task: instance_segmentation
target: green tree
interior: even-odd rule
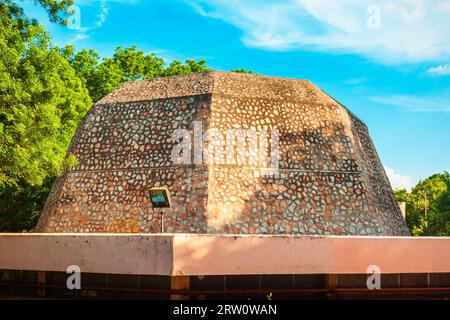
[[[66,25],[67,23],[67,19],[72,13],[71,7],[73,4],[73,0],[34,0],[34,3],[41,6],[47,11],[50,21],[56,23]],[[18,1],[4,0],[0,0],[0,5],[6,7],[13,13],[17,15],[20,19],[24,18],[22,10],[17,4]]]
[[[206,66],[206,61],[204,60],[197,61],[192,59],[187,59],[184,64],[179,61],[180,60],[175,60],[172,62],[170,64],[163,72],[160,76],[170,76],[184,74],[188,74],[201,72],[208,71],[211,69]]]
[[[154,53],[146,54],[134,46],[126,48],[118,47],[115,51],[113,57],[100,59],[99,55],[93,50],[89,50],[83,49],[75,54],[73,47],[68,46],[61,51],[75,70],[77,74],[83,81],[88,90],[93,101],[97,101],[126,82],[130,81],[182,74],[187,74],[211,70],[206,65],[206,61],[203,60],[199,61],[188,59],[183,63],[177,60],[174,61],[167,66],[165,62],[161,57],[157,57]]]
[[[241,69],[233,69],[229,71],[239,73],[249,74],[253,74],[254,73],[253,70]]]
[[[450,176],[447,172],[440,174],[435,174],[420,182],[414,187],[410,193],[405,190],[396,190],[395,193],[397,200],[406,202],[406,219],[412,234],[418,236],[432,236],[430,235],[440,236],[449,235],[448,230],[448,223],[450,220]]]
[[[32,208],[33,199],[40,198],[41,190],[36,190],[61,173],[64,166],[66,150],[76,127],[92,103],[87,90],[59,49],[51,44],[49,36],[39,24],[26,18],[17,6],[9,2],[0,2],[0,174],[0,230],[19,230],[23,227],[28,228],[27,224],[19,223],[18,216],[22,209],[31,214],[25,207]],[[58,6],[48,12],[58,22],[56,15],[62,7]],[[47,9],[51,6],[52,1],[37,1]]]

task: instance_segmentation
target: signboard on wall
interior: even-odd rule
[[[170,208],[171,206],[169,191],[166,187],[154,187],[149,190],[150,194],[150,200],[153,206],[153,208]]]

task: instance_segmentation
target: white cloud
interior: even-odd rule
[[[411,191],[412,186],[413,188],[412,178],[409,176],[403,176],[397,173],[392,169],[388,167],[385,166],[384,168],[387,175],[390,181],[391,185],[394,190],[397,189],[406,189],[407,191]]]
[[[123,3],[132,5],[138,3],[140,0],[75,0],[73,8],[75,11],[75,13],[70,20],[70,22],[75,24],[77,27],[72,29],[78,32],[72,41],[76,42],[77,41],[86,39],[90,37],[90,34],[86,34],[90,31],[100,28],[107,20],[109,12],[109,8],[108,3]],[[98,5],[98,12],[96,15],[96,21],[89,25],[83,25],[83,6],[92,6],[94,5]],[[75,21],[78,19],[80,21]]]
[[[296,49],[356,53],[384,63],[398,63],[428,61],[440,61],[450,54],[450,6],[447,1],[431,0],[343,0],[339,1],[333,0],[264,0],[254,1],[228,0],[185,0],[200,14],[207,17],[220,19],[237,27],[243,31],[242,41],[249,46],[274,50],[285,50]],[[369,10],[375,5],[380,11],[380,29],[368,29],[368,19],[377,17],[375,12]]]
[[[420,112],[450,112],[450,98],[433,96],[422,96],[400,95],[392,95],[390,96],[375,96],[369,97],[370,100],[386,105],[399,107],[409,111]]]
[[[435,75],[443,76],[446,75],[450,75],[450,65],[446,64],[442,65],[440,65],[433,67],[428,68],[427,71],[429,73]]]
[[[364,83],[367,82],[368,79],[364,77],[359,77],[361,78],[354,78],[348,79],[344,81],[344,84],[349,85],[359,85]]]
[[[88,26],[83,25],[83,9],[78,5],[86,5],[93,4],[88,1],[78,1],[80,2],[75,1],[74,9],[75,13],[72,18],[71,22],[73,22],[76,27],[74,29],[85,35],[86,32],[96,29],[102,26],[106,22],[109,11],[109,7],[107,5],[108,1],[104,0],[99,1],[93,1],[93,3],[98,2],[99,4],[99,10],[96,16],[96,21],[92,24]]]
[[[83,33],[79,33],[77,34],[72,38],[71,43],[72,43],[84,40],[90,37],[89,36],[89,35]]]
[[[69,22],[69,26],[68,29],[71,30],[62,41],[57,41],[55,40],[58,45],[63,46],[88,39],[96,29],[100,28],[107,20],[109,9],[108,3],[120,3],[133,5],[139,2],[141,0],[75,0],[72,8],[74,11],[72,16],[68,18]],[[50,22],[47,12],[33,0],[25,0],[19,4],[25,11],[26,15],[35,19],[45,27],[50,32],[62,27]],[[86,18],[86,11],[93,15]],[[93,20],[89,23],[85,22],[88,20]],[[84,10],[89,6],[89,10]]]
[[[98,15],[97,16],[98,19],[95,26],[98,27],[102,25],[106,20],[109,12],[109,8],[107,6],[107,1],[102,1],[100,5],[100,11]]]

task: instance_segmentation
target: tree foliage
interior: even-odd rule
[[[0,37],[0,186],[17,186],[20,180],[34,186],[41,185],[47,177],[59,174],[62,170],[65,151],[77,125],[92,103],[88,92],[64,56],[60,54],[59,49],[52,45],[47,34],[40,25],[13,15],[6,6],[1,6]]]
[[[35,3],[43,7],[47,12],[51,22],[67,25],[67,19],[72,13],[70,8],[73,4],[74,0],[34,0]]]
[[[62,52],[75,70],[78,76],[83,79],[93,101],[97,101],[124,83],[124,82],[159,77],[202,72],[210,70],[206,65],[206,61],[203,60],[199,61],[189,59],[183,62],[176,60],[167,65],[162,57],[157,57],[154,53],[146,54],[134,46],[126,48],[118,47],[111,58],[101,58],[93,49],[89,50],[83,49],[75,54],[73,47],[67,46]]]
[[[42,192],[46,193],[45,183],[51,180],[61,172],[64,166],[67,147],[79,121],[81,120],[92,103],[87,90],[73,68],[57,47],[52,44],[48,35],[42,27],[34,21],[27,19],[16,5],[8,1],[0,3],[0,173],[0,229],[15,230],[29,227],[28,223],[20,223],[17,218],[23,213],[27,212],[31,222],[35,220],[32,216],[42,204]],[[37,1],[44,6],[50,6],[53,1]],[[60,6],[49,11],[55,18]]]
[[[433,235],[440,236],[450,235],[449,229],[450,215],[450,176],[449,173],[435,174],[420,182],[414,187],[410,193],[403,189],[394,191],[398,201],[402,201],[406,203],[406,219],[412,234],[418,236],[429,236]]]
[[[66,25],[67,23],[67,19],[71,16],[72,12],[71,7],[75,1],[72,0],[34,0],[35,4],[40,6],[45,9],[51,22]],[[23,11],[17,3],[18,1],[19,3],[22,1],[0,0],[0,5],[8,8],[12,12],[13,12],[22,19],[24,18]]]
[[[253,74],[254,73],[253,70],[241,69],[233,69],[229,71],[239,73],[249,74]]]

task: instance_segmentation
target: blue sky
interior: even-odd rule
[[[379,0],[324,0],[320,1],[304,0],[279,1],[271,0],[246,1],[238,0],[111,0],[75,0],[77,15],[69,29],[49,23],[45,13],[31,1],[25,2],[26,12],[44,25],[58,45],[73,44],[77,49],[93,48],[103,56],[110,56],[116,47],[134,45],[148,53],[154,52],[168,60],[192,58],[207,60],[210,67],[219,70],[238,68],[251,69],[260,74],[306,79],[310,80],[349,108],[366,123],[394,188],[413,186],[417,181],[437,172],[450,171],[450,7],[450,1],[404,0],[395,1]]]

